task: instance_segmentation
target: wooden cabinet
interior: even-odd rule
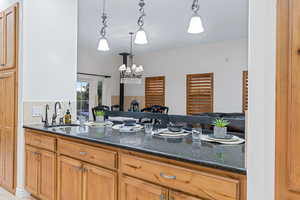
[[[157,185],[152,184],[148,182],[122,175],[121,179],[120,180],[120,200],[167,200],[168,196],[168,192],[167,189]]]
[[[83,200],[116,200],[117,198],[117,176],[115,172],[94,166],[95,165],[84,164],[83,167],[84,172],[83,175]]]
[[[203,199],[198,198],[188,195],[184,194],[180,192],[170,191],[169,194],[169,200],[205,200]]]
[[[17,69],[18,35],[18,3],[0,13],[0,185],[11,192],[15,192],[16,178],[16,150],[17,104]]]
[[[15,181],[14,169],[15,157],[15,130],[16,132],[15,123],[15,118],[16,114],[15,105],[15,95],[16,97],[15,90],[15,72],[0,72],[0,100],[1,98],[0,105],[0,175],[0,184],[5,188],[10,191],[14,191]]]
[[[246,200],[246,180],[245,176],[223,171],[199,167],[198,165],[182,165],[183,163],[174,162],[146,154],[138,153],[107,146],[55,135],[44,133],[39,131],[26,129],[25,133],[26,145],[26,189],[41,200],[51,200],[55,199],[60,200]],[[55,158],[56,153],[58,154],[56,163]]]
[[[2,40],[0,40],[1,53],[0,62],[0,69],[4,70],[5,69],[11,69],[16,67],[17,59],[17,53],[18,37],[17,33],[18,25],[18,4],[15,4],[15,5],[7,9],[1,14],[0,25],[2,25],[0,28],[0,36],[2,36]]]
[[[4,13],[2,12],[0,12],[0,70],[3,66],[4,68],[5,63],[4,65]]]
[[[117,199],[117,177],[116,173],[93,165],[83,163],[83,162],[63,156],[59,156],[58,161],[58,200],[115,200]]]
[[[120,169],[123,173],[155,183],[162,185],[169,188],[178,189],[188,193],[192,194],[208,199],[210,198],[219,200],[237,200],[239,197],[239,181],[235,179],[218,176],[207,173],[201,172],[180,167],[150,160],[124,154],[122,154],[120,161]]]
[[[26,152],[25,177],[25,186],[28,191],[33,195],[41,199],[46,200],[55,200],[56,172],[56,158],[55,153],[47,151],[37,148],[26,145]]]
[[[32,195],[37,196],[38,196],[39,174],[39,168],[40,166],[39,161],[38,150],[39,149],[28,146],[26,146],[25,157],[25,172],[26,176],[25,181],[25,186],[29,193],[30,192]]]
[[[59,156],[58,159],[58,200],[81,200],[82,198],[82,177],[83,179],[82,170],[82,163],[79,161],[69,158],[63,156]]]

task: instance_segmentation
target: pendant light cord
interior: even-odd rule
[[[130,66],[134,65],[133,64],[133,37],[134,33],[132,32],[128,33],[130,34],[130,63],[131,61]]]
[[[102,25],[103,25],[100,31],[101,36],[104,37],[105,37],[106,33],[106,28],[108,27],[107,22],[107,14],[105,12],[106,0],[103,0],[103,11],[101,19],[102,17]]]
[[[192,6],[192,11],[196,14],[197,14],[200,8],[199,1],[200,0],[194,0]]]
[[[146,16],[144,8],[146,4],[145,4],[144,0],[140,0],[139,4],[138,4],[140,8],[139,9],[140,14],[141,14],[139,18],[137,23],[140,28],[142,28],[144,24],[144,17]]]

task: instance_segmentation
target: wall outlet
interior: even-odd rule
[[[32,117],[38,117],[42,116],[42,107],[40,106],[33,106],[32,109]]]

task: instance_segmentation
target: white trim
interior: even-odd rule
[[[30,193],[29,193],[23,188],[16,187],[18,188],[16,188],[16,192],[15,196],[19,198],[26,198],[30,197]]]

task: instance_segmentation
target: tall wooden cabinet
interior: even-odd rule
[[[16,142],[17,120],[17,108],[18,80],[17,82],[18,69],[17,65],[18,61],[17,55],[18,49],[18,4],[16,4],[2,12],[0,12],[0,185],[11,192],[15,192],[16,178]]]

